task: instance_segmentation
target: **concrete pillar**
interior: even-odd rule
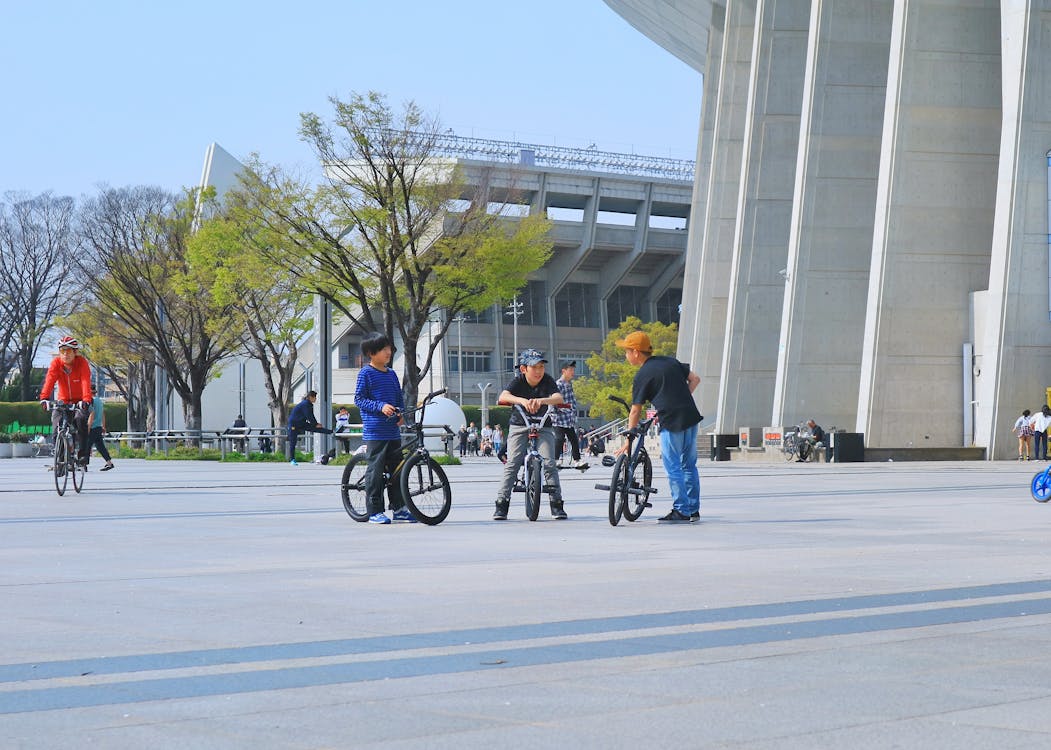
[[[700,162],[703,166],[697,172],[687,249],[688,260],[683,291],[683,318],[680,325],[678,358],[689,363],[701,380],[694,394],[703,414],[711,418],[716,416],[725,335],[726,309],[740,181],[742,139],[746,117],[754,32],[755,0],[726,0],[724,33],[717,35],[718,6],[713,7],[713,24],[710,32],[709,61],[704,83]],[[704,140],[710,127],[710,146],[705,149]],[[704,161],[710,161],[710,167],[703,169]],[[707,160],[702,157],[706,149],[709,156]]]
[[[772,418],[772,425],[788,425],[812,417],[825,427],[855,428],[875,208],[893,0],[813,0],[787,263],[783,274],[785,287]]]
[[[949,447],[962,445],[963,423],[962,349],[970,336],[970,293],[987,288],[1000,140],[1001,90],[999,1],[897,0],[894,10],[889,59],[889,70],[858,405],[858,430],[865,433],[867,446]]]
[[[695,175],[689,221],[687,227],[687,256],[691,256],[691,248],[697,249],[693,257],[699,257],[707,225],[707,207],[713,160],[713,146],[722,61],[726,8],[717,4],[712,9],[702,81],[702,101],[696,157]],[[678,320],[677,356],[683,361],[693,363],[697,338],[696,333],[699,323],[699,307],[695,302],[699,296],[700,262],[685,263],[683,278],[683,302]]]
[[[735,230],[716,424],[721,433],[743,425],[763,425],[771,415],[785,285],[777,272],[786,266],[808,33],[811,0],[758,0],[741,168],[741,180]]]
[[[1002,0],[1000,9],[1002,46],[1003,103],[998,186],[992,244],[992,253],[984,331],[973,371],[976,387],[976,444],[987,446],[989,458],[1005,459],[1017,456],[1017,440],[1010,430],[1023,409],[1037,410],[1044,402],[1046,388],[1051,386],[1051,284],[1048,279],[1051,260],[1051,202],[1049,198],[1051,159],[1051,93],[1045,83],[1051,64],[1051,48],[1046,41],[1047,18],[1051,7],[1050,0]]]

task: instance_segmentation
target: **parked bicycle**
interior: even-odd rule
[[[56,490],[59,496],[64,495],[68,485],[69,478],[72,477],[75,492],[80,494],[87,468],[78,464],[76,446],[77,442],[73,415],[77,407],[62,402],[51,401],[48,408],[59,413],[58,429],[55,433],[54,458],[52,469]]]
[[[384,492],[397,485],[409,510],[418,521],[428,525],[436,525],[445,520],[451,508],[451,486],[445,472],[430,454],[424,442],[424,415],[427,405],[447,389],[443,389],[427,394],[420,406],[404,414],[411,415],[419,413],[419,417],[408,425],[402,439],[402,459],[391,473],[384,472]],[[341,482],[341,494],[345,510],[354,521],[365,522],[369,519],[366,498],[365,476],[368,464],[366,455],[353,455],[344,469]]]
[[[785,432],[782,441],[782,449],[786,462],[797,460],[807,463],[813,456],[815,442],[806,423],[800,423],[793,428]]]
[[[550,424],[555,408],[572,408],[567,404],[559,404],[547,409],[541,414],[530,414],[524,407],[517,403],[499,402],[500,406],[514,406],[522,417],[528,430],[527,436],[528,446],[519,474],[512,488],[512,492],[524,493],[526,516],[531,521],[536,521],[539,515],[542,493],[550,495],[556,491],[555,486],[544,483],[544,459],[539,450],[541,430]]]
[[[611,456],[604,456],[601,463],[605,466],[614,468],[610,484],[596,484],[594,488],[608,491],[608,515],[611,525],[616,526],[622,517],[632,522],[637,521],[647,507],[653,507],[647,498],[657,492],[652,485],[652,462],[644,445],[644,436],[656,420],[655,416],[640,421],[634,428],[620,432],[628,441],[628,450],[615,458]],[[630,413],[630,405],[624,400],[616,396],[609,396],[610,400],[620,404]]]

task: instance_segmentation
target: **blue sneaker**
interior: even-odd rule
[[[298,466],[298,462],[294,459],[293,458],[290,462],[290,465],[294,466]]]
[[[393,514],[393,519],[395,522],[418,523],[418,522],[408,509],[403,507],[397,510]]]
[[[370,516],[367,523],[374,524],[391,524],[391,519],[384,513],[378,513]]]

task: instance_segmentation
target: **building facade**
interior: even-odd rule
[[[1044,83],[1051,47],[1044,43],[1051,2],[991,0],[962,3],[948,0],[605,0],[610,7],[648,37],[705,75],[679,344],[680,358],[693,362],[702,379],[698,397],[720,433],[743,426],[788,425],[811,416],[823,424],[864,433],[868,447],[984,447],[988,458],[1012,458],[1015,449],[1011,426],[1023,408],[1039,409],[1051,384],[1051,279],[1048,183],[1051,170],[1051,90]]]

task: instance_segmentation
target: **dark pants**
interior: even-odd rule
[[[307,432],[327,434],[331,434],[331,430],[324,428],[302,426],[296,427],[290,425],[288,429],[289,457],[294,459],[298,437],[300,433]]]
[[[72,413],[73,430],[77,449],[78,458],[86,457],[90,450],[89,439],[88,416],[87,410],[78,406]],[[59,427],[60,417],[60,413],[57,409],[51,411],[53,431],[53,436],[57,435]]]
[[[1035,431],[1033,437],[1034,443],[1033,458],[1037,460],[1046,460],[1048,457],[1048,436],[1046,432],[1041,432]]]
[[[555,454],[559,460],[562,455],[567,437],[570,444],[572,458],[575,463],[581,459],[578,435],[575,427],[564,427],[560,426],[555,428],[557,433],[556,439]]]
[[[373,440],[365,441],[368,466],[365,477],[367,512],[372,515],[384,512],[384,472],[392,473],[402,458],[401,439],[395,440]],[[388,491],[390,509],[396,511],[402,508],[404,504],[398,481],[393,481]]]
[[[259,448],[261,452],[268,453],[272,452],[272,442],[270,437],[259,437],[258,440]]]
[[[90,429],[89,440],[90,446],[95,448],[107,463],[111,463],[111,456],[103,440],[103,431],[102,427],[94,427]]]

